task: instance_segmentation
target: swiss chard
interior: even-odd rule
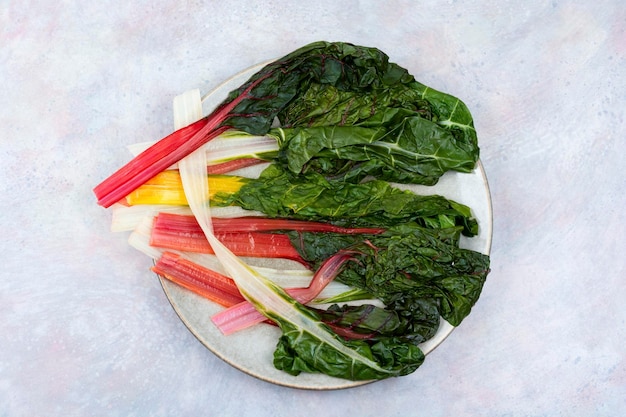
[[[471,308],[478,299],[489,270],[489,257],[478,252],[459,248],[455,241],[454,230],[446,238],[444,230],[433,231],[416,226],[403,225],[399,228],[391,228],[382,234],[368,236],[365,242],[363,235],[357,238],[345,235],[289,232],[292,242],[304,259],[315,266],[337,251],[347,249],[360,252],[360,256],[354,255],[356,262],[348,263],[336,279],[350,286],[364,290],[382,301],[390,309],[406,312],[408,319],[416,318],[412,312],[423,313],[423,299],[434,300],[437,304],[438,313],[452,325],[457,326],[470,312]],[[422,304],[416,307],[416,301]]]
[[[209,175],[207,183],[212,204],[216,206],[238,206],[247,210],[264,213],[268,217],[306,220],[327,221],[340,226],[384,227],[414,221],[426,227],[439,229],[460,226],[464,235],[473,236],[478,233],[478,225],[469,207],[438,195],[424,196],[401,190],[382,180],[374,180],[356,184],[340,181],[331,181],[317,173],[295,174],[273,163],[264,170],[259,178],[247,178],[225,175]],[[127,196],[127,203],[131,205],[142,204],[159,204],[186,205],[187,202],[178,171],[168,171],[159,174]]]
[[[355,305],[341,305],[335,304],[326,309],[316,309],[323,321],[332,327],[335,332],[348,339],[359,339],[373,341],[379,341],[386,338],[390,338],[412,344],[418,344],[428,340],[434,336],[439,326],[440,317],[437,300],[430,298],[414,298],[403,304],[396,303],[385,308],[369,304]]]
[[[349,246],[355,261],[347,264],[336,279],[355,287],[363,289],[381,299],[385,304],[384,308],[371,305],[351,306],[333,306],[326,310],[316,310],[320,320],[324,321],[338,334],[351,340],[347,344],[358,343],[355,348],[366,348],[392,361],[401,361],[422,354],[417,345],[433,337],[438,329],[440,316],[456,327],[462,321],[478,298],[489,269],[489,257],[476,252],[463,250],[435,233],[417,228],[410,235],[393,233],[393,231],[370,237],[367,241]],[[325,258],[324,247],[332,254],[338,247],[343,247],[352,236],[336,236],[326,234],[322,237],[312,233],[292,233],[294,243],[299,245],[304,258],[317,262]],[[307,358],[308,352],[294,349],[289,332],[283,334],[275,354],[275,365],[288,372],[307,371],[315,370],[300,359],[302,354]],[[361,255],[354,255],[354,251],[360,251]]]
[[[262,172],[260,178],[247,180],[236,193],[216,193],[214,203],[218,205],[236,205],[245,209],[262,211],[269,217],[277,217],[327,221],[346,226],[365,226],[374,225],[382,227],[416,221],[424,226],[437,229],[461,226],[464,235],[473,236],[478,233],[478,224],[472,216],[470,208],[437,195],[423,196],[396,188],[385,181],[374,180],[356,184],[339,181],[330,181],[320,174],[312,173],[296,175],[276,165],[271,165]]]
[[[230,93],[226,99],[213,113],[169,135],[143,152],[93,189],[100,204],[108,208],[146,181],[209,141],[230,129],[238,129],[254,135],[265,135],[277,118],[283,127],[348,125],[381,126],[387,127],[392,121],[404,123],[403,119],[410,115],[433,123],[415,130],[426,135],[416,139],[427,142],[447,137],[441,144],[429,143],[419,152],[411,146],[406,149],[418,163],[422,158],[414,158],[418,153],[429,154],[425,165],[436,165],[438,170],[428,170],[427,176],[411,180],[403,174],[403,178],[409,182],[435,183],[443,167],[441,160],[458,158],[457,148],[463,150],[461,160],[450,164],[464,170],[471,169],[478,156],[477,140],[470,113],[460,100],[420,84],[404,68],[389,62],[388,56],[378,49],[344,43],[316,42],[301,48],[265,66],[241,86]],[[363,173],[383,172],[388,178],[394,163],[386,162],[375,168],[369,166]],[[391,139],[388,143],[402,147],[405,140]],[[449,135],[433,132],[439,129],[447,130]]]
[[[175,178],[174,204],[189,205],[201,228],[203,242],[209,245],[241,293],[259,312],[280,326],[283,332],[274,355],[274,366],[292,374],[316,372],[354,380],[378,379],[412,373],[425,358],[417,344],[435,335],[440,316],[455,326],[463,320],[478,297],[490,265],[488,256],[458,248],[459,235],[475,236],[479,228],[468,207],[438,196],[419,196],[393,187],[388,181],[432,185],[448,170],[472,171],[480,153],[470,113],[460,100],[422,85],[379,50],[345,43],[316,42],[301,48],[262,68],[240,87],[232,91],[211,115],[176,121],[178,126],[194,122],[154,144],[94,189],[99,204],[107,207],[132,193],[128,201],[145,197],[132,192],[143,185],[178,173],[160,173],[177,163],[181,178]],[[384,232],[351,235],[303,230],[287,234],[307,264],[319,265],[341,250],[357,251],[357,262],[349,262],[336,279],[382,300],[385,306],[335,307],[322,311],[307,308],[256,270],[244,263],[215,235],[208,201],[221,207],[235,205],[273,218],[324,221],[340,227],[384,227]],[[208,163],[205,144],[219,135],[238,130],[261,138],[264,148],[243,149],[241,164],[232,154],[216,155],[212,163]],[[218,185],[206,180],[207,165],[220,170],[243,166],[262,157],[273,161],[258,179],[219,177]],[[167,255],[157,265],[164,267],[178,257]],[[146,192],[152,199],[161,183]],[[149,204],[167,204],[157,198]],[[192,266],[189,277],[201,269]],[[277,148],[267,138],[277,140]]]
[[[281,150],[277,158],[294,172],[314,171],[329,176],[358,181],[368,175],[374,175],[385,180],[433,185],[442,174],[449,170],[468,172],[474,168],[479,155],[479,148],[471,114],[463,102],[457,98],[430,88],[418,82],[405,69],[394,63],[381,50],[346,43],[316,42],[303,47],[264,67],[239,88],[230,93],[225,103],[237,98],[251,85],[261,80],[252,91],[258,100],[245,100],[238,104],[228,121],[229,125],[255,135],[270,134],[278,139]],[[281,123],[281,129],[269,130],[276,119]]]
[[[296,376],[302,372],[320,372],[331,376],[353,380],[369,380],[382,379],[394,376],[402,376],[414,372],[424,361],[424,354],[418,346],[391,338],[383,339],[374,343],[360,340],[341,340],[341,348],[316,338],[314,333],[292,322],[286,322],[281,325],[282,334],[278,342],[274,355],[274,367]],[[320,322],[319,316],[313,316],[315,321]]]
[[[269,133],[277,138],[281,149],[277,159],[295,173],[317,172],[333,178],[356,183],[370,176],[383,180],[402,183],[417,183],[433,186],[446,171],[470,172],[475,166],[478,156],[478,149],[475,142],[460,141],[454,134],[454,130],[445,128],[411,110],[399,109],[386,109],[366,120],[355,125],[310,126],[274,129]]]

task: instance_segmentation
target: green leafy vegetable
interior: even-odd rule
[[[478,233],[478,225],[468,207],[437,195],[429,196],[422,196],[393,187],[388,182],[377,180],[356,184],[339,181],[330,181],[319,174],[313,173],[296,175],[276,165],[272,165],[265,169],[258,179],[247,180],[243,186],[235,193],[219,193],[214,197],[215,205],[236,205],[246,209],[260,211],[271,217],[296,218],[312,220],[324,220],[345,226],[364,225],[386,226],[415,221],[424,226],[438,229],[461,226],[464,234],[471,237]]]
[[[206,117],[169,135],[146,150],[93,189],[100,205],[109,207],[152,177],[214,138],[230,129],[238,129],[254,135],[265,135],[277,118],[284,127],[341,126],[360,125],[366,127],[382,126],[391,131],[390,123],[396,125],[409,115],[431,121],[432,125],[421,122],[418,131],[428,132],[425,137],[419,137],[419,147],[409,146],[405,151],[420,156],[417,160],[426,164],[422,174],[417,168],[412,176],[401,174],[397,180],[427,184],[434,184],[443,170],[450,168],[467,171],[478,158],[479,152],[471,114],[459,99],[429,88],[418,82],[403,68],[389,61],[388,56],[378,49],[337,42],[316,42],[303,47],[264,67],[237,89],[233,90],[216,110]],[[390,168],[396,164],[389,161],[382,163],[370,162],[361,173],[382,173],[389,179],[394,175]],[[387,142],[403,147],[404,140],[392,139]],[[344,168],[353,162],[340,162],[334,164]],[[446,137],[440,144],[427,142]],[[451,136],[442,132],[434,133],[438,128],[448,131]]]
[[[294,172],[312,171],[357,182],[369,174],[392,181],[433,185],[449,169],[466,172],[473,170],[479,155],[476,134],[470,112],[459,99],[421,84],[405,69],[389,61],[388,56],[378,49],[343,43],[317,42],[303,47],[264,67],[239,88],[230,93],[225,104],[239,97],[252,85],[256,86],[250,92],[257,100],[243,100],[235,107],[234,114],[225,121],[229,126],[255,134],[266,134],[276,117],[284,129],[271,133],[278,138],[281,146],[281,160]]]
[[[471,308],[478,299],[489,270],[489,256],[477,252],[460,248],[455,242],[453,231],[447,239],[442,239],[441,231],[433,231],[416,226],[403,225],[398,229],[391,228],[382,234],[363,237],[348,236],[329,233],[324,234],[290,232],[292,243],[306,261],[316,264],[338,250],[347,248],[360,251],[361,255],[356,257],[358,261],[348,263],[336,279],[345,284],[365,291],[384,302],[388,309],[409,312],[413,310],[421,314],[423,309],[412,307],[413,303],[425,299],[436,300],[439,314],[452,325],[457,326],[470,312]],[[409,313],[408,319],[413,319]]]
[[[277,159],[295,173],[316,172],[351,182],[356,183],[370,176],[383,180],[404,183],[416,183],[432,185],[446,172],[450,170],[468,172],[474,169],[477,155],[476,150],[461,146],[450,130],[442,128],[435,123],[421,117],[406,115],[387,126],[366,127],[360,126],[335,126],[301,127],[286,129],[274,129],[270,133],[278,138],[281,150]]]
[[[388,228],[387,232],[377,235],[342,236],[332,233],[290,232],[291,241],[306,260],[317,265],[344,248],[359,252],[356,262],[349,262],[338,276],[338,280],[383,300],[385,307],[366,306],[354,307],[336,306],[326,311],[312,311],[295,304],[297,310],[312,320],[314,330],[258,304],[259,311],[278,323],[283,332],[274,355],[274,366],[289,373],[318,372],[350,379],[376,379],[409,373],[422,363],[424,355],[417,345],[435,335],[441,316],[455,326],[460,323],[477,300],[489,268],[489,256],[458,248],[459,235],[475,236],[479,228],[469,208],[439,196],[420,196],[394,188],[388,181],[433,185],[448,169],[469,173],[474,167],[480,153],[471,115],[465,105],[458,99],[420,84],[404,69],[393,63],[380,50],[343,43],[318,42],[301,48],[265,67],[229,96],[226,102],[240,96],[252,83],[257,83],[252,93],[258,99],[242,101],[228,121],[229,125],[253,134],[269,134],[277,138],[280,150],[274,162],[258,179],[246,182],[237,193],[217,195],[220,203],[260,211],[271,217],[321,220],[345,226],[374,225]],[[351,339],[339,346],[327,339],[326,326]],[[281,127],[269,131],[276,118]],[[363,357],[377,364],[364,366]]]
[[[358,340],[342,341],[345,351],[339,349],[314,337],[311,333],[305,331],[299,326],[284,322],[281,326],[283,333],[279,340],[274,355],[274,366],[293,375],[297,375],[302,372],[321,372],[328,375],[353,380],[370,380],[379,379],[410,374],[424,362],[424,354],[416,345],[397,342],[391,338],[385,339],[372,344]],[[376,366],[366,365],[370,361],[379,364]]]
[[[412,302],[402,306],[398,303],[392,306],[396,309],[379,307],[371,304],[354,305],[333,305],[325,310],[317,310],[323,321],[332,326],[337,333],[347,338],[356,339],[365,339],[373,341],[378,341],[388,338],[392,338],[398,343],[417,344],[428,340],[434,336],[438,328],[440,320],[437,303],[434,299],[412,299]]]
[[[379,50],[345,43],[316,42],[301,48],[262,68],[240,87],[231,92],[213,113],[157,142],[94,189],[99,203],[107,208],[177,162],[185,198],[215,254],[242,294],[259,312],[279,325],[282,331],[274,356],[274,366],[289,373],[316,372],[354,380],[369,380],[409,374],[422,364],[425,356],[417,345],[436,334],[440,317],[457,326],[466,317],[479,296],[489,268],[489,256],[458,248],[460,234],[475,236],[479,228],[468,207],[440,196],[421,196],[393,187],[390,182],[433,184],[448,170],[470,172],[480,155],[473,120],[466,106],[457,98],[422,85]],[[307,308],[236,256],[215,236],[208,198],[220,206],[235,205],[276,218],[318,220],[345,227],[374,226],[386,229],[384,233],[351,235],[303,231],[287,232],[292,243],[306,261],[317,266],[344,248],[357,253],[355,262],[348,262],[336,279],[381,300],[385,306],[334,306],[324,312]],[[219,135],[234,130],[275,138],[279,148],[243,149],[246,158],[273,157],[273,162],[258,179],[236,181],[237,189],[210,194],[206,184],[207,158],[205,144]],[[221,162],[238,159],[229,153],[216,159]]]

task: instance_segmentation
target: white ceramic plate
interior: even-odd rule
[[[275,384],[296,388],[322,390],[349,388],[367,383],[362,381],[352,381],[335,378],[320,374],[311,374],[303,373],[295,377],[273,367],[273,353],[281,330],[273,326],[262,324],[229,336],[223,336],[210,320],[211,316],[223,308],[178,286],[161,278],[161,283],[172,306],[182,321],[198,340],[217,356],[229,364],[250,375]],[[490,194],[486,176],[482,166],[480,162],[472,173],[464,174],[451,172],[444,175],[436,186],[402,186],[422,194],[439,194],[471,207],[480,227],[479,235],[469,239],[462,238],[461,246],[487,254],[490,253],[492,230],[492,214]],[[263,63],[235,75],[227,80],[203,98],[203,108],[206,115],[226,98],[227,94],[242,84],[266,63]],[[420,346],[426,355],[440,344],[455,328],[443,320],[435,337]]]

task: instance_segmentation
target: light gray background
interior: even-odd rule
[[[353,1],[321,0],[302,2],[268,1],[0,1],[0,248],[2,271],[0,284],[0,416],[196,416],[203,415],[430,416],[617,416],[626,413],[625,211],[626,201],[624,102],[626,98],[626,8],[621,1]],[[126,236],[108,233],[110,213],[96,205],[91,189],[127,160],[126,144],[160,138],[172,130],[171,101],[176,94],[197,87],[206,92],[232,74],[316,40],[346,41],[379,48],[426,84],[462,98],[473,112],[493,197],[494,216],[493,267],[481,299],[467,320],[412,375],[347,390],[320,392],[286,389],[253,378],[218,360],[190,334],[172,310],[145,257],[126,246]]]

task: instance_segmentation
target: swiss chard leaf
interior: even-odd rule
[[[289,323],[281,323],[282,333],[274,353],[274,367],[294,375],[304,372],[320,372],[331,376],[354,380],[373,380],[410,374],[424,362],[424,354],[418,346],[388,337],[375,343],[359,340],[342,341],[347,348],[355,352],[360,356],[379,365],[375,367],[369,366],[361,361],[355,360],[353,355],[349,356],[323,342],[310,333],[302,331],[302,329]]]
[[[296,130],[282,135],[283,159],[293,171],[314,170],[328,176],[343,176],[345,180],[358,181],[370,174],[391,181],[433,185],[446,170],[470,171],[478,160],[479,150],[472,117],[465,104],[455,97],[429,88],[418,82],[403,68],[389,61],[388,56],[378,49],[339,42],[315,42],[299,49],[265,66],[240,87],[230,93],[224,103],[228,103],[246,92],[247,98],[239,103],[223,124],[255,134],[266,134],[277,117],[283,127]],[[374,129],[373,134],[364,135],[377,140],[364,146],[362,133],[349,128],[355,126]],[[307,133],[306,129],[319,127],[324,129],[314,129]],[[329,140],[336,134],[341,137]],[[352,134],[354,139],[345,141]],[[344,126],[347,130],[334,128]]]
[[[226,120],[223,124],[255,134],[265,134],[269,129],[275,117],[279,118],[283,125],[292,125],[289,108],[293,108],[307,102],[319,113],[324,113],[325,104],[308,91],[318,85],[331,86],[340,90],[362,92],[374,88],[378,88],[413,79],[406,70],[388,62],[388,56],[376,48],[364,47],[341,42],[325,42],[321,41],[306,45],[265,66],[237,89],[232,91],[223,102],[228,103],[239,96],[251,86],[256,85],[249,93],[250,99],[244,100],[235,107],[234,114]]]
[[[461,146],[449,129],[442,128],[435,123],[424,118],[414,116],[402,118],[397,124],[390,126],[367,127],[359,126],[323,126],[272,130],[272,134],[277,137],[282,149],[277,159],[295,173],[306,173],[311,171],[356,183],[369,176],[382,180],[403,183],[418,183],[433,186],[446,171],[470,172],[475,166],[477,155],[476,150]]]
[[[215,204],[226,205],[234,204],[246,209],[262,211],[269,217],[298,218],[312,220],[323,220],[345,226],[362,225],[385,226],[396,225],[408,222],[415,222],[423,226],[438,229],[454,226],[460,226],[464,235],[473,236],[478,233],[478,225],[468,207],[437,195],[423,196],[393,187],[387,182],[378,180],[355,184],[338,181],[330,181],[319,174],[294,175],[277,165],[271,165],[263,171],[260,177],[246,182],[239,191],[233,194],[215,196]]]
[[[402,340],[406,343],[421,343],[433,337],[438,329],[440,320],[439,305],[438,300],[431,298],[421,298],[409,299],[405,297],[394,300],[385,308],[367,304],[354,306],[346,304],[342,305],[335,304],[324,310],[319,310],[318,313],[324,322],[336,327],[349,330],[349,335],[354,335],[371,340],[380,340],[391,337],[398,341]]]
[[[292,243],[305,259],[315,265],[338,250],[348,248],[360,251],[360,255],[356,256],[357,261],[348,263],[336,279],[350,286],[364,290],[383,301],[388,308],[400,311],[410,311],[411,305],[416,300],[429,298],[437,301],[439,314],[452,325],[457,326],[470,312],[471,308],[478,299],[489,270],[489,256],[477,252],[460,248],[450,240],[446,241],[441,239],[437,232],[414,226],[412,232],[407,233],[407,224],[400,229],[391,229],[383,234],[359,237],[325,233],[290,233]],[[413,319],[410,313],[408,319]]]

